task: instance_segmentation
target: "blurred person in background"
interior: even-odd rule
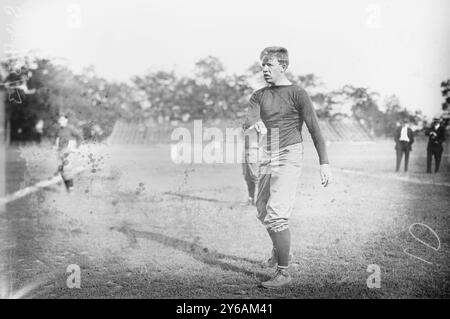
[[[400,167],[403,155],[405,156],[405,162],[404,171],[407,172],[408,170],[409,159],[409,155],[412,150],[412,145],[414,142],[414,135],[412,130],[409,126],[409,121],[405,119],[402,121],[401,125],[397,130],[394,137],[396,145],[395,144],[396,156],[396,172],[400,171]]]
[[[435,116],[431,125],[426,131],[426,135],[430,137],[428,138],[427,153],[427,173],[431,173],[432,160],[433,156],[435,160],[435,173],[437,173],[439,169],[442,155],[443,151],[443,145],[442,145],[445,140],[445,136],[446,132],[445,127],[443,124],[443,119],[439,117]]]
[[[78,148],[82,140],[82,136],[80,132],[74,127],[68,124],[69,120],[66,116],[61,116],[58,121],[59,127],[58,132],[55,143],[55,147],[57,148],[60,163],[58,167],[58,173],[60,173],[65,185],[66,189],[69,193],[73,190],[74,186],[73,177],[74,179],[74,171],[73,173],[74,165],[74,153],[76,148]]]
[[[42,140],[42,138],[44,131],[44,121],[41,119],[39,119],[35,126],[36,136],[36,140],[38,144],[40,144]]]
[[[255,198],[255,194],[258,183],[259,175],[260,175],[259,160],[260,142],[264,140],[263,136],[266,132],[259,133],[255,130],[247,130],[244,134],[244,153],[242,165],[243,171],[243,175],[246,182],[248,193],[248,197],[247,204],[252,205],[256,205]]]

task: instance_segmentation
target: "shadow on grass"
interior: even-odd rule
[[[243,202],[235,201],[230,201],[220,200],[212,198],[208,198],[204,197],[190,195],[177,193],[171,192],[165,192],[162,194],[179,197],[183,199],[197,200],[211,202],[220,203],[231,204],[235,204],[239,205],[240,204],[244,204]]]
[[[44,187],[40,190],[46,192],[57,193],[63,188],[62,183],[63,182],[61,182],[54,185]]]
[[[193,242],[171,237],[158,233],[147,231],[139,231],[133,229],[127,225],[123,225],[119,227],[111,227],[110,230],[115,230],[124,234],[128,239],[132,247],[137,244],[137,238],[143,238],[148,239],[178,250],[190,255],[195,259],[207,265],[218,267],[225,271],[231,271],[243,274],[259,280],[264,280],[269,276],[265,273],[257,271],[251,271],[239,266],[227,262],[222,259],[227,259],[239,262],[245,262],[260,267],[261,263],[251,259],[223,254],[215,251],[211,251],[207,248]]]

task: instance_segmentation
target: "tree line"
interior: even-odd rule
[[[198,61],[194,66],[194,73],[190,76],[178,74],[174,71],[160,70],[150,70],[141,75],[133,76],[129,82],[110,81],[97,75],[93,67],[86,67],[81,73],[75,73],[63,63],[53,59],[34,57],[4,60],[0,64],[0,82],[4,83],[0,89],[5,91],[5,124],[11,141],[22,141],[34,139],[36,132],[36,122],[43,120],[43,136],[50,138],[56,134],[58,117],[65,114],[72,123],[81,128],[86,139],[103,139],[111,133],[114,124],[117,119],[157,123],[174,122],[187,122],[197,119],[209,120],[226,119],[238,121],[245,116],[247,103],[251,94],[255,89],[264,86],[260,64],[254,63],[242,74],[230,74],[218,57],[209,56]],[[342,117],[352,117],[359,121],[375,136],[391,136],[398,121],[405,118],[419,126],[424,124],[424,116],[420,110],[412,112],[402,105],[395,95],[386,97],[380,102],[380,94],[365,87],[358,87],[348,84],[337,90],[329,91],[325,90],[320,78],[313,74],[299,75],[288,73],[291,81],[304,87],[311,97],[319,118],[326,118],[332,120]]]

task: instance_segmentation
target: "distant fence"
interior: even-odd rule
[[[188,129],[193,135],[193,122],[189,122],[185,123],[181,122],[166,123],[162,124],[156,123],[146,124],[144,123],[130,122],[120,120],[115,123],[112,133],[108,139],[108,144],[147,144],[170,143],[172,133],[176,128],[181,127]],[[332,142],[337,141],[368,141],[373,139],[368,131],[359,123],[355,120],[351,119],[332,120],[324,119],[320,119],[319,124],[325,139]],[[203,123],[203,129],[211,127],[219,128],[225,137],[226,129],[239,128],[240,126],[238,123],[230,121],[214,121],[216,122]],[[310,141],[311,137],[305,125],[304,124],[302,134],[305,141]]]

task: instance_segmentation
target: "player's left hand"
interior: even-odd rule
[[[329,164],[323,164],[321,165],[320,166],[320,170],[321,182],[324,187],[327,187],[332,180],[331,168],[330,170]]]
[[[267,134],[267,129],[262,120],[260,120],[255,123],[255,124],[248,128],[249,130],[254,129],[259,133],[265,135],[263,134]]]

